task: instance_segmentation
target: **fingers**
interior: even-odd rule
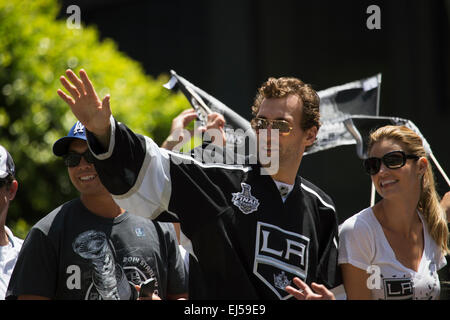
[[[178,129],[184,129],[191,121],[197,117],[196,111],[193,108],[184,110],[172,120],[171,132],[172,132]]]
[[[322,296],[322,299],[326,299],[335,300],[335,298],[334,294],[323,285],[318,284],[313,282],[311,285],[311,288],[321,296]]]
[[[102,110],[104,107],[104,109],[107,113],[111,113],[110,106],[110,95],[108,94],[103,98],[102,103]]]
[[[310,287],[304,282],[299,278],[298,277],[294,277],[293,282],[298,286],[300,290],[304,291],[306,296],[313,294],[314,294]]]
[[[191,108],[187,109],[186,109],[181,112],[180,115],[192,114],[196,114],[196,113],[195,109]]]
[[[179,115],[174,118],[174,120],[183,119],[187,116],[195,115],[195,116],[197,115],[195,110],[191,108],[190,109],[186,109],[182,111]]]
[[[193,111],[185,112],[183,115],[183,128],[184,128],[193,120],[197,118],[197,114],[195,110],[191,109]]]
[[[79,92],[76,88],[76,87],[71,84],[64,76],[61,76],[60,79],[61,84],[63,85],[66,90],[70,93],[73,98],[78,98],[80,97],[80,93]]]
[[[70,106],[73,106],[75,103],[74,99],[63,92],[62,90],[58,89],[57,92],[60,97]]]
[[[151,297],[150,296],[146,297],[148,296],[142,297],[138,297],[137,300],[162,300],[157,294],[153,293]],[[139,285],[134,285],[138,293],[140,292],[140,290],[141,286]]]
[[[305,300],[306,298],[305,292],[301,290],[296,289],[290,286],[287,286],[285,289],[286,293],[287,292],[296,298],[296,299],[301,300]]]
[[[212,114],[208,114],[207,125],[207,129],[214,128],[221,129],[223,128],[225,124],[225,121],[224,116],[218,113],[210,113]]]
[[[300,278],[294,277],[293,281],[300,289],[296,289],[288,285],[285,289],[288,293],[292,294],[296,299],[301,300],[320,300],[333,299],[334,295],[326,289],[323,285],[319,285],[315,283],[310,284],[318,293],[313,292],[313,290],[304,282]]]
[[[66,69],[66,74],[71,82],[74,84],[80,94],[86,94],[85,88],[83,83],[76,75],[72,70],[68,69],[67,71]]]
[[[95,96],[97,95],[91,81],[90,80],[85,70],[83,69],[81,69],[79,73],[80,73],[80,77],[84,86],[85,90],[87,95],[91,95]]]

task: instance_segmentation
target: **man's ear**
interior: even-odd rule
[[[318,131],[317,127],[315,126],[313,126],[305,131],[305,139],[306,145],[307,147],[312,145],[315,142]]]
[[[11,202],[14,199],[18,189],[18,184],[17,180],[13,180],[10,185],[8,189],[8,198]]]

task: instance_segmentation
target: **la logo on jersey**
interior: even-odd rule
[[[259,200],[253,196],[251,194],[251,186],[245,183],[241,183],[242,191],[236,193],[232,193],[232,203],[240,209],[244,214],[248,214],[252,212],[256,211],[259,205]]]
[[[284,230],[276,226],[258,221],[257,226],[257,236],[255,246],[255,256],[253,272],[266,285],[281,299],[287,299],[292,296],[285,291],[285,287],[292,284],[292,279],[295,277],[305,280],[307,276],[308,266],[308,260],[309,238],[297,233]]]

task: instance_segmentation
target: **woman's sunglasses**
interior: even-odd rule
[[[363,160],[363,164],[366,171],[369,175],[374,175],[378,173],[380,169],[382,162],[388,169],[397,169],[403,167],[406,163],[407,159],[419,159],[419,157],[415,155],[408,155],[401,151],[393,151],[386,154],[380,158],[373,157]]]
[[[270,124],[271,129],[277,129],[279,130],[279,134],[284,135],[288,135],[293,128],[290,125],[287,121],[283,120],[271,120],[263,118],[256,117],[251,120],[251,124],[252,128],[256,131],[262,129],[267,129]]]
[[[68,167],[74,167],[78,166],[81,160],[81,157],[84,157],[85,161],[89,163],[94,163],[94,158],[90,151],[86,150],[85,152],[81,154],[73,152],[70,152],[65,155],[64,154],[63,160],[64,158],[64,164]]]

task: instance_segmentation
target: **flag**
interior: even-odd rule
[[[345,127],[355,140],[356,144],[357,154],[360,159],[367,159],[367,143],[371,132],[383,126],[390,125],[402,125],[411,129],[421,137],[426,153],[430,155],[432,152],[429,144],[416,125],[411,120],[395,117],[371,116],[364,116],[354,115],[356,116],[351,116],[344,120]]]
[[[356,144],[356,152],[359,158],[363,159],[367,158],[367,143],[370,132],[386,125],[403,125],[415,131],[422,139],[425,150],[432,160],[450,187],[450,181],[433,154],[429,144],[416,125],[411,120],[395,117],[385,117],[379,116],[379,105],[381,85],[381,73],[370,77],[333,87],[317,92],[320,98],[320,111],[322,124],[315,143],[304,153],[305,155],[344,145]],[[207,115],[212,112],[222,113],[226,121],[225,131],[227,135],[227,144],[231,143],[235,146],[245,143],[255,143],[256,139],[255,135],[251,128],[250,122],[235,112],[230,108],[212,96],[205,92],[171,70],[172,78],[163,86],[170,90],[180,89],[197,112],[198,118],[206,126]],[[244,150],[251,150],[247,146]]]
[[[332,148],[342,145],[347,145],[356,144],[356,141],[352,135],[347,129],[344,123],[345,120],[355,115],[378,116],[379,112],[379,100],[381,85],[381,73],[377,75],[330,88],[317,92],[320,98],[320,115],[322,124],[317,136],[315,143],[305,153],[305,155]]]
[[[359,158],[364,159],[368,157],[367,143],[368,143],[370,133],[375,130],[386,125],[400,125],[408,127],[416,133],[422,139],[422,143],[426,153],[433,162],[440,173],[450,187],[450,180],[441,166],[435,157],[432,151],[429,143],[416,125],[410,120],[402,118],[396,117],[368,116],[362,116],[354,115],[356,116],[351,116],[344,120],[344,124],[350,134],[352,135],[356,142],[356,152]]]
[[[320,129],[315,143],[308,150],[304,155],[343,145],[356,144],[356,140],[345,126],[344,121],[354,115],[358,115],[377,116],[379,112],[379,102],[381,78],[381,73],[377,75],[326,89],[318,92],[320,99],[320,109],[322,125]],[[234,143],[234,145],[240,145],[248,136],[248,142],[255,138],[254,134],[251,128],[250,122],[235,112],[229,107],[180,76],[175,71],[171,70],[172,77],[165,87],[172,90],[180,89],[197,112],[198,117],[202,125],[206,125],[207,114],[211,112],[217,112],[223,114],[226,121],[225,131],[227,138],[227,143]],[[247,135],[243,134],[245,131]]]
[[[194,85],[184,78],[178,75],[175,71],[171,70],[170,72],[172,77],[164,86],[166,88],[172,90],[178,89],[182,91],[191,105],[197,112],[197,116],[202,126],[206,126],[207,120],[207,115],[212,112],[216,112],[222,114],[224,117],[226,122],[224,130],[226,135],[226,145],[232,145],[238,148],[244,143],[248,146],[244,148],[240,148],[240,150],[250,150],[249,143],[255,143],[256,139],[256,135],[252,129],[249,121],[244,118],[220,101]]]

